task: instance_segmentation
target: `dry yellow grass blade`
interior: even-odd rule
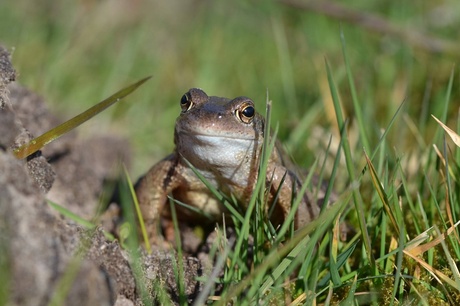
[[[341,231],[340,228],[340,214],[335,221],[333,229],[332,242],[332,247],[331,245],[332,253],[331,255],[334,257],[334,260],[337,260],[338,249],[339,245]]]
[[[411,254],[412,256],[416,256],[420,255],[439,244],[447,238],[447,236],[451,234],[460,223],[460,221],[459,221],[448,229],[448,230],[441,235],[429,242],[424,244],[419,244],[423,241],[425,240],[430,236],[426,233],[432,229],[433,228],[431,228],[414,238],[412,241],[416,241],[418,242],[412,243],[406,247],[404,251]]]
[[[306,294],[305,292],[301,294],[290,304],[288,305],[290,306],[295,306],[300,305],[305,302],[306,298]]]
[[[446,162],[443,155],[439,149],[434,143],[433,146],[433,147],[437,155],[445,168],[446,165]]]
[[[446,160],[444,157],[444,156],[437,146],[434,144],[433,143],[433,147],[436,153],[444,167],[448,166],[447,169],[448,169],[449,173],[449,174],[454,181],[457,181],[457,179],[454,172],[451,167],[449,167],[446,162]]]
[[[452,210],[449,194],[448,185],[447,187],[447,182],[448,181],[444,180],[446,183],[443,185],[445,185],[446,199],[446,211],[450,224],[454,224],[454,220]],[[457,232],[455,231],[454,230],[454,234],[458,242],[459,241],[460,243],[460,237],[459,237]]]
[[[446,202],[446,211],[450,224],[454,224],[454,220],[450,203],[449,192],[449,188],[448,188],[446,175],[442,170],[441,173],[441,177],[442,175],[446,194],[447,195],[445,200]],[[447,162],[443,155],[436,146],[437,145],[433,145],[434,148],[437,155],[441,161],[444,167],[446,167],[447,163]],[[447,167],[450,176],[454,181],[458,181],[457,180],[451,167]],[[455,238],[456,236],[457,241],[460,241],[460,237],[459,237],[457,232],[454,232]]]
[[[441,284],[443,284],[443,282],[448,284],[457,290],[460,290],[460,286],[457,286],[456,282],[451,279],[446,275],[440,271],[436,269],[427,263],[423,260],[413,255],[405,250],[403,250],[404,254],[405,254],[416,261],[417,262],[423,267]]]
[[[450,137],[455,144],[459,147],[460,147],[460,137],[458,134],[443,123],[437,118],[433,115],[431,115],[446,132]]]

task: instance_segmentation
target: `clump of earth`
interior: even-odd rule
[[[157,250],[148,256],[142,249],[136,259],[115,240],[108,240],[100,227],[90,231],[69,218],[63,216],[49,205],[48,200],[57,203],[79,216],[88,219],[92,218],[97,210],[101,194],[107,182],[115,181],[120,177],[114,166],[122,162],[129,164],[130,154],[127,140],[111,135],[100,135],[81,140],[75,132],[71,132],[24,160],[14,158],[13,149],[63,122],[50,112],[43,98],[19,84],[7,49],[0,45],[0,233],[0,280],[8,290],[0,294],[0,304],[17,305],[46,305],[53,301],[63,305],[142,305],[141,288],[145,288],[148,300],[156,300],[159,293],[152,288],[154,281],[161,283],[174,303],[179,303],[179,291],[174,269],[178,259],[174,252]],[[196,257],[183,258],[184,266],[184,286],[188,302],[192,302],[203,288],[203,284],[197,281],[197,277],[203,275],[203,266]],[[133,277],[138,269],[138,276]]]

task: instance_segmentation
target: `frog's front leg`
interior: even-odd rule
[[[168,195],[181,184],[181,178],[178,174],[177,168],[179,164],[179,160],[176,154],[172,154],[167,157],[155,165],[148,171],[146,175],[139,179],[135,187],[142,215],[149,237],[149,241],[153,243],[157,243],[161,236],[160,226],[160,222],[165,205],[168,203]]]
[[[303,183],[295,173],[283,167],[278,166],[270,171],[267,171],[267,179],[271,181],[271,185],[270,194],[273,199],[278,192],[278,199],[276,203],[275,210],[281,213],[283,222],[285,221],[291,209],[293,202],[298,196],[302,197],[301,201],[296,212],[294,220],[294,225],[295,229],[299,229],[315,219],[319,215],[320,209],[318,205],[314,202],[308,192],[302,195],[299,194]]]

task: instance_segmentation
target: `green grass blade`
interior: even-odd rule
[[[48,204],[49,205],[54,209],[65,217],[71,220],[72,220],[78,224],[89,230],[97,228],[96,227],[96,225],[92,222],[87,220],[72,212],[66,208],[60,205],[49,200],[47,200]],[[104,231],[104,235],[107,239],[111,241],[115,240],[115,238],[111,233]]]
[[[447,122],[447,118],[450,101],[455,73],[455,67],[453,67],[450,74],[448,86],[446,91],[446,95],[442,105],[439,106],[440,107],[442,106],[442,112],[440,116],[435,116],[442,122]],[[436,131],[432,142],[435,144],[440,144],[443,140],[443,136],[445,132],[443,129],[438,127]],[[436,152],[432,151],[431,152],[428,157],[428,161],[425,164],[425,172],[428,173],[428,168],[436,166],[432,164],[436,162]],[[441,104],[441,102],[438,103]]]
[[[394,282],[392,296],[390,303],[390,306],[394,305],[394,303],[396,300],[398,293],[401,289],[402,281],[402,271],[403,253],[405,242],[405,232],[404,223],[402,223],[401,226],[402,227],[399,231],[399,241],[397,251],[396,265],[395,269]]]
[[[151,252],[151,248],[147,232],[142,214],[138,200],[131,180],[125,165],[123,163],[123,168],[129,189],[133,200],[136,213],[143,238],[145,243],[146,251],[147,251],[149,255]]]
[[[273,145],[271,149],[269,146],[270,142],[270,136],[269,138],[271,126],[271,102],[268,95],[268,90],[267,88],[266,99],[266,111],[265,118],[264,135],[265,135],[261,154],[259,174],[259,181],[261,177],[265,183],[266,172],[266,168],[270,154],[272,153],[277,134],[277,128],[272,138]],[[265,194],[264,188],[257,189],[255,190],[259,190],[259,195],[260,199],[264,199],[264,192]]]
[[[375,190],[376,190],[384,208],[390,220],[398,234],[399,236],[399,231],[398,222],[397,222],[392,210],[387,196],[385,191],[382,186],[374,167],[369,157],[365,152],[365,156],[367,164]]]
[[[93,229],[97,226],[94,223],[83,218],[72,212],[66,208],[60,205],[49,200],[47,200],[48,204],[54,209],[65,217],[72,220],[78,224],[82,226],[87,229]],[[105,231],[104,230],[104,235],[108,240],[112,241],[116,238],[113,235]]]
[[[345,138],[346,129],[347,125],[347,121],[345,121],[345,123],[342,129],[341,134],[340,140],[337,149],[331,174],[328,182],[328,186],[323,200],[325,204],[329,203],[329,199],[331,195],[333,192],[333,188],[334,184],[340,164],[341,154],[341,153],[343,149],[343,142]],[[327,205],[323,205],[321,208],[322,212],[325,208],[326,210]],[[320,187],[321,186],[318,186],[318,191]]]
[[[174,260],[172,261],[177,285],[179,294],[179,305],[187,305],[186,300],[185,290],[184,269],[183,255],[181,239],[180,231],[174,202],[171,198],[169,201],[172,219],[174,227],[174,231],[175,241],[177,248],[177,265]]]
[[[348,293],[348,294],[347,298],[339,305],[355,305],[355,294],[357,287],[357,274],[354,279],[351,287]]]
[[[133,198],[129,191],[131,189],[128,185],[133,185],[126,179],[120,181],[120,202],[122,209],[124,212],[124,218],[132,230],[128,232],[123,247],[127,250],[130,255],[129,258],[131,270],[136,282],[138,295],[144,305],[152,305],[153,301],[151,296],[147,289],[147,284],[145,280],[141,257],[142,257],[139,238],[137,230],[138,225],[136,221],[136,216],[133,210]],[[157,286],[159,294],[162,294],[161,286]],[[155,279],[153,286],[156,286]],[[162,306],[166,304],[162,302]]]
[[[243,223],[244,219],[242,215],[238,212],[232,203],[234,203],[234,201],[233,201],[227,197],[214,186],[192,165],[188,160],[183,157],[182,158],[194,173],[200,180],[213,194],[220,202],[224,204],[228,211],[229,209],[230,214],[238,220],[238,222]]]
[[[357,239],[356,241],[351,244],[348,248],[337,256],[337,259],[335,263],[335,267],[337,270],[341,268],[343,266],[353,253],[357,246],[359,242]],[[332,276],[330,271],[328,271],[326,275],[318,282],[318,287],[323,287],[330,282]]]
[[[453,84],[455,73],[455,67],[453,67],[451,71],[451,72],[447,89],[443,107],[442,113],[440,117],[436,116],[441,122],[447,122],[448,107],[450,103],[450,99],[452,92]],[[439,128],[436,131],[435,137],[434,139],[434,143],[438,143],[442,141],[442,138],[444,134],[444,130]]]
[[[260,162],[258,179],[252,196],[249,202],[241,229],[241,232],[236,242],[234,250],[235,254],[241,254],[241,250],[244,241],[248,240],[251,219],[253,215],[253,211],[257,203],[258,196],[263,197],[258,200],[263,201],[265,185],[266,183],[266,172],[268,165],[268,159],[275,146],[276,140],[276,130],[274,135],[270,140],[270,137],[264,137],[264,142]],[[265,135],[270,135],[270,125],[271,103],[268,99],[268,92],[267,95],[266,114],[265,125],[265,129],[264,131]],[[229,278],[231,279],[235,270],[236,261],[234,259],[231,263],[229,271]]]
[[[192,211],[197,214],[201,215],[209,219],[209,220],[213,220],[213,217],[208,213],[194,206],[187,204],[176,199],[168,195],[168,199],[173,201],[174,203],[191,211]]]
[[[54,209],[65,217],[70,219],[74,221],[78,224],[88,229],[93,229],[96,227],[92,222],[88,221],[60,205],[49,200],[47,200],[48,204]]]
[[[371,160],[374,160],[375,155],[376,155],[380,147],[386,138],[387,135],[391,129],[391,128],[395,122],[395,121],[402,109],[405,104],[406,100],[402,101],[398,108],[392,117],[387,127],[384,131],[379,140],[377,144],[373,150],[371,157]]]
[[[359,127],[360,139],[365,149],[371,150],[370,149],[369,141],[366,132],[367,129],[365,125],[361,106],[359,102],[356,90],[353,76],[351,71],[347,53],[346,48],[346,43],[344,34],[342,28],[340,33],[342,48],[342,52],[345,63],[346,71],[353,103],[354,111]]]
[[[286,35],[286,30],[283,23],[280,18],[274,17],[271,20],[273,34],[278,53],[278,55],[281,71],[281,78],[284,91],[287,97],[286,102],[289,106],[292,111],[297,112],[298,108],[296,96],[296,90],[294,84],[295,84],[293,74],[294,70],[292,66],[292,62],[290,56],[288,41]]]
[[[292,250],[280,263],[270,274],[270,275],[262,285],[260,288],[261,292],[266,292],[276,281],[283,273],[294,260],[302,252],[306,249],[308,249],[308,243],[310,238],[307,236],[296,245]]]
[[[364,212],[364,208],[361,196],[357,190],[353,188],[353,199],[356,211],[358,215],[359,223],[363,238],[367,256],[373,267],[375,267],[375,259],[373,258],[370,238],[367,229]],[[337,122],[340,129],[342,129],[345,127],[345,123],[339,99],[337,90],[333,80],[331,70],[326,59],[327,77],[335,109]],[[343,149],[344,151],[347,169],[350,177],[351,182],[355,182],[356,175],[355,174],[355,166],[352,158],[350,146],[346,132],[342,135],[344,135]]]
[[[13,152],[16,158],[21,159],[25,158],[41,149],[42,147],[58,138],[87,121],[104,110],[130,94],[149,79],[151,78],[151,75],[119,91],[108,98],[102,101],[80,114],[56,127],[33,139],[29,142],[14,150]]]
[[[288,215],[285,220],[294,220],[295,215],[300,204],[306,191],[308,186],[309,186],[317,165],[319,159],[315,159],[315,161],[312,166],[309,172],[308,176],[303,183],[300,190],[297,194],[297,196],[292,205]],[[284,222],[279,230],[277,240],[275,244],[277,244],[281,242],[284,238],[284,236],[289,229],[291,224],[291,222]]]
[[[416,230],[417,233],[422,233],[421,226],[419,223],[421,220],[416,216],[418,216],[417,209],[416,205],[413,203],[409,189],[409,185],[403,171],[402,167],[401,162],[397,161],[397,169],[400,173],[400,178],[402,183],[402,187],[406,195],[407,202],[409,206],[411,212],[414,217],[414,226]]]
[[[216,305],[225,305],[234,297],[239,295],[246,289],[250,287],[253,288],[258,288],[258,285],[253,281],[257,275],[264,275],[268,269],[278,262],[280,257],[284,257],[308,235],[322,226],[322,224],[331,224],[337,216],[345,207],[348,203],[351,196],[350,191],[348,191],[341,196],[341,200],[337,201],[337,203],[331,206],[326,212],[322,214],[315,220],[308,224],[297,232],[292,239],[286,242],[284,246],[279,249],[273,251],[266,257],[264,262],[260,265],[249,275],[230,289],[228,292],[223,295]]]

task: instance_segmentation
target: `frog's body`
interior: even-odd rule
[[[201,89],[192,89],[181,98],[181,115],[177,118],[174,137],[176,147],[173,153],[152,167],[146,175],[137,183],[136,190],[144,219],[151,234],[157,236],[156,227],[162,216],[167,217],[167,210],[163,209],[168,203],[168,195],[182,202],[200,209],[217,220],[222,220],[222,213],[226,212],[225,208],[195,174],[184,159],[191,163],[210,183],[227,195],[235,197],[243,208],[247,205],[257,182],[261,150],[264,138],[264,118],[255,111],[254,104],[249,98],[239,97],[232,100],[213,96],[209,97]],[[267,209],[271,206],[276,193],[280,190],[271,219],[275,226],[281,224],[289,213],[292,203],[292,197],[301,187],[302,179],[291,169],[287,167],[280,149],[276,148],[269,158],[266,181],[270,189]],[[294,220],[295,228],[299,228],[314,219],[319,213],[319,207],[304,194]],[[180,219],[198,218],[196,214],[187,209],[180,209]]]

